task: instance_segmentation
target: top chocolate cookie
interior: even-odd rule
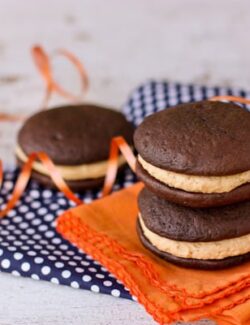
[[[113,110],[92,105],[78,105],[74,106],[68,106],[60,107],[40,112],[32,116],[25,122],[18,135],[18,143],[26,155],[36,151],[45,151],[56,164],[73,166],[83,164],[88,164],[105,160],[108,158],[110,142],[112,137],[120,135],[124,136],[128,143],[132,145],[133,127],[125,118],[122,114]]]
[[[250,114],[247,110],[232,103],[227,103],[207,101],[193,103],[180,105],[160,112],[147,117],[137,129],[134,136],[134,140],[135,146],[141,157],[147,162],[162,169],[189,175],[214,176],[232,175],[250,170]]]

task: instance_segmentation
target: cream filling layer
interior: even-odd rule
[[[154,166],[147,162],[138,154],[138,160],[142,166],[151,176],[165,184],[171,187],[183,190],[188,192],[205,193],[222,193],[229,192],[242,185],[250,182],[250,170],[238,174],[222,176],[202,176],[188,175],[165,170],[158,167]]]
[[[149,240],[149,242],[159,250],[181,258],[208,259],[213,259],[218,260],[223,259],[229,257],[238,256],[250,252],[250,234],[235,238],[218,241],[208,242],[193,242],[177,241],[162,237],[148,229],[145,225],[140,214],[139,215],[139,221],[143,232],[145,237]]]
[[[85,164],[73,166],[55,165],[60,172],[62,176],[65,180],[75,180],[94,179],[104,177],[107,171],[108,161],[102,161],[94,163],[89,164]],[[41,163],[36,161],[33,165],[33,169],[38,172],[44,175],[49,176],[47,169]],[[16,155],[21,161],[25,163],[28,159],[27,155],[23,151],[21,147],[18,144],[15,150]],[[125,159],[121,156],[119,158],[119,167],[125,163]]]

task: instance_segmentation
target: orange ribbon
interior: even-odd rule
[[[57,187],[61,192],[63,192],[66,197],[74,202],[78,205],[82,204],[82,201],[77,197],[75,195],[70,189],[63,179],[61,175],[50,158],[49,158],[47,154],[43,152],[39,152],[37,153],[33,153],[29,155],[28,160],[23,166],[21,171],[16,182],[12,195],[10,199],[6,204],[5,208],[0,212],[0,218],[4,217],[15,205],[20,198],[24,191],[29,181],[31,176],[32,166],[37,157],[46,168],[50,176]],[[3,174],[2,161],[0,167],[0,180],[2,184]]]
[[[9,201],[5,203],[5,208],[0,213],[0,218],[4,217],[15,205],[22,195],[31,177],[33,162],[38,159],[46,168],[49,175],[58,189],[70,200],[79,205],[83,203],[70,189],[62,177],[60,173],[52,161],[45,152],[39,152],[30,154],[26,163],[24,164],[14,187],[12,195]],[[42,47],[36,44],[31,50],[34,61],[46,84],[46,91],[43,108],[46,108],[49,100],[52,93],[55,92],[64,97],[74,101],[79,101],[82,97],[74,95],[60,86],[53,77],[51,61],[48,55]],[[104,184],[102,191],[102,196],[109,194],[115,181],[119,163],[119,149],[124,156],[133,171],[135,170],[135,163],[136,159],[131,149],[123,137],[117,137],[112,139],[110,146],[110,154],[107,171]],[[84,67],[78,58],[70,52],[64,49],[60,49],[56,51],[56,53],[65,57],[75,66],[80,75],[83,94],[87,91],[89,84],[88,76]],[[24,120],[25,116],[0,113],[0,121],[15,121]],[[3,169],[2,162],[0,159],[0,188],[3,180]]]
[[[213,97],[208,100],[213,101],[227,101],[238,102],[244,104],[250,104],[250,100],[242,97],[230,96],[215,96]]]
[[[48,102],[53,91],[64,97],[73,101],[80,101],[82,96],[76,96],[64,89],[54,80],[52,72],[51,61],[48,55],[41,46],[33,46],[31,50],[34,61],[38,69],[45,81],[46,85],[46,92],[42,107],[43,109],[47,107]],[[86,71],[80,60],[73,54],[69,51],[64,49],[58,49],[55,53],[65,57],[74,65],[79,73],[81,79],[82,89],[82,93],[84,94],[88,91],[89,83],[88,76]],[[0,122],[10,122],[23,121],[26,117],[26,116],[15,114],[0,113]]]
[[[43,108],[46,108],[49,100],[53,92],[55,92],[62,96],[75,102],[81,101],[82,96],[77,96],[66,90],[57,83],[53,77],[52,70],[51,61],[48,55],[42,47],[38,45],[33,46],[31,50],[34,61],[46,84],[46,92],[45,97],[43,103]],[[75,55],[68,51],[64,49],[60,49],[56,51],[56,53],[65,57],[74,65],[79,73],[81,80],[83,94],[87,91],[89,84],[88,76],[86,71],[84,67],[80,61]]]
[[[14,188],[11,199],[5,204],[5,208],[0,213],[0,218],[5,216],[15,205],[23,193],[31,177],[32,167],[35,160],[39,159],[44,166],[46,167],[48,172],[54,183],[60,191],[64,193],[66,197],[76,203],[77,205],[82,204],[82,201],[73,193],[65,182],[54,164],[47,154],[42,152],[30,154],[28,160],[24,165],[19,175]],[[68,98],[74,101],[80,100],[80,97],[73,95],[64,89],[54,80],[52,72],[51,62],[49,57],[41,46],[35,46],[31,48],[34,61],[38,68],[46,83],[46,93],[43,108],[47,106],[48,101],[53,91],[64,97]],[[85,69],[78,58],[68,51],[64,49],[58,49],[57,53],[67,58],[76,68],[81,78],[82,88],[83,93],[87,91],[89,84],[88,77]],[[27,117],[20,115],[13,115],[5,113],[0,113],[0,121],[5,121],[10,122],[23,120]],[[0,186],[2,185],[3,177],[3,167],[1,159],[0,161]]]
[[[0,212],[0,218],[4,217],[15,205],[20,198],[24,192],[27,185],[31,177],[32,169],[33,164],[35,160],[39,159],[46,168],[49,175],[58,189],[63,192],[66,197],[77,205],[84,204],[70,189],[62,177],[59,171],[55,165],[46,153],[42,152],[37,152],[29,155],[26,163],[24,164],[14,187],[12,195],[9,201],[5,204],[5,208]],[[133,171],[135,170],[135,163],[136,159],[131,149],[123,137],[116,137],[112,139],[110,147],[110,155],[108,163],[108,167],[104,184],[102,192],[102,196],[109,194],[115,181],[118,168],[118,161],[119,157],[118,152],[120,150]],[[3,170],[2,163],[0,160],[0,187],[3,179]]]
[[[119,165],[119,150],[121,151],[132,171],[135,172],[135,169],[136,159],[130,147],[122,136],[117,136],[119,137],[115,137],[111,140],[109,157],[108,164],[108,166],[105,178],[104,185],[102,192],[102,197],[105,196],[109,194],[115,181]]]
[[[25,116],[12,114],[2,113],[0,113],[0,121],[3,122],[12,122],[21,121],[25,119]]]

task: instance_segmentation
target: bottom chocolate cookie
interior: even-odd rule
[[[229,257],[224,259],[218,260],[202,260],[190,258],[181,258],[159,250],[153,245],[152,245],[144,235],[138,219],[137,222],[137,232],[140,240],[143,245],[149,250],[153,253],[165,260],[169,262],[182,267],[189,268],[209,270],[217,270],[231,267],[236,266],[250,260],[250,253],[244,254],[239,256]]]

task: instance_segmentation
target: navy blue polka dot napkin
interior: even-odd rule
[[[36,280],[45,280],[57,284],[67,285],[76,288],[86,289],[119,297],[131,299],[129,292],[118,280],[97,262],[80,250],[62,238],[55,230],[55,221],[58,216],[74,205],[65,198],[63,194],[55,190],[46,189],[32,180],[27,189],[15,208],[5,218],[0,220],[0,270],[18,276],[29,277]],[[134,91],[123,109],[127,119],[138,125],[146,116],[163,109],[184,102],[201,100],[217,95],[228,95],[241,96],[250,98],[250,92],[239,90],[233,90],[229,88],[209,87],[190,85],[183,85],[175,83],[149,81]],[[3,185],[0,194],[0,203],[2,207],[11,194],[17,176],[18,170],[9,170],[4,173]],[[127,169],[119,177],[113,189],[118,190],[133,184],[136,180],[134,175]],[[78,196],[88,204],[100,195],[99,191],[87,191],[82,195]]]

